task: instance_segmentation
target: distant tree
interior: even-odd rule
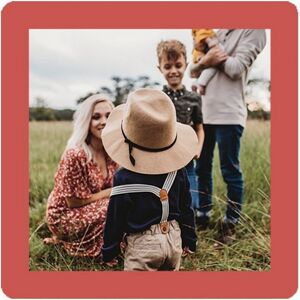
[[[270,120],[271,114],[270,116],[270,111],[265,111],[261,109],[260,110],[254,111],[249,111],[248,109],[248,118],[251,119],[255,119],[262,120],[267,121],[265,120]]]
[[[125,102],[128,94],[133,90],[137,88],[154,87],[160,85],[160,83],[155,81],[151,81],[149,76],[139,76],[136,78],[125,77],[123,78],[118,76],[114,76],[111,78],[112,82],[112,87],[102,86],[96,93],[105,93],[109,95],[114,99],[114,103],[116,106]],[[82,102],[90,96],[95,93],[88,93],[87,95],[77,100],[77,104]]]
[[[114,83],[113,86],[114,86],[114,90],[112,90],[110,94],[115,98],[115,102],[114,102],[116,106],[125,102],[128,94],[135,89],[140,88],[150,87],[154,87],[160,85],[160,83],[155,81],[151,81],[149,76],[138,76],[137,78],[133,78],[127,77],[123,78],[117,77],[113,77],[112,79]],[[109,88],[105,87],[101,87],[101,90],[106,90]]]
[[[73,119],[74,110],[70,109],[61,109],[63,110],[54,109],[53,112],[54,112],[55,120],[60,121],[69,121]]]
[[[82,102],[92,95],[96,93],[89,92],[86,96],[80,98],[75,102],[78,104]]]
[[[270,93],[271,88],[271,84],[269,80],[261,79],[252,79],[248,81],[247,84],[245,92],[246,97],[247,96],[251,95],[251,92],[253,88],[258,87],[261,89],[268,90]]]
[[[269,120],[270,118],[270,111],[264,109],[263,105],[262,105],[259,100],[261,99],[257,99],[254,95],[256,94],[252,92],[256,89],[256,90],[267,91],[266,95],[271,89],[271,84],[269,80],[259,79],[252,79],[248,81],[247,86],[245,92],[246,99],[248,111],[248,116],[250,119],[254,119]],[[269,99],[267,100],[271,101],[270,97],[268,97]]]
[[[42,97],[37,97],[36,100],[36,105],[35,107],[31,107],[29,111],[29,119],[32,120],[40,121],[44,120],[49,121],[55,120],[55,115],[53,109],[49,108],[48,107],[46,102],[45,99],[41,98]]]

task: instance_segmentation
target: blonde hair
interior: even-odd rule
[[[63,156],[67,150],[71,148],[80,147],[84,150],[87,156],[88,161],[92,159],[92,153],[88,146],[87,139],[89,132],[90,122],[92,117],[93,109],[97,103],[104,102],[108,103],[113,110],[114,106],[111,100],[107,95],[103,94],[96,94],[89,97],[81,103],[79,105],[73,116],[73,131],[68,141]]]
[[[179,41],[177,40],[167,40],[163,41],[163,39],[157,46],[157,55],[159,63],[160,63],[163,57],[165,57],[169,60],[177,60],[182,54],[186,62],[187,59],[186,50],[186,49],[185,45]]]

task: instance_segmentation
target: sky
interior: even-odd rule
[[[148,75],[152,81],[156,81],[163,85],[164,80],[157,67],[156,45],[162,40],[169,39],[178,39],[186,45],[189,60],[191,59],[192,45],[191,29],[114,29],[110,30],[98,29],[31,29],[29,35],[29,53],[30,57],[29,64],[30,68],[29,81],[29,106],[35,106],[37,97],[44,99],[49,107],[60,109],[67,108],[76,108],[76,100],[90,92],[96,92],[102,86],[111,86],[112,82],[110,78],[114,76],[135,78],[142,75]],[[249,78],[270,80],[270,31],[267,29],[267,44],[263,52],[259,55],[252,68]],[[269,93],[262,85],[253,89],[251,98],[260,102],[265,109],[269,109]],[[189,90],[192,82],[186,72],[183,82]]]

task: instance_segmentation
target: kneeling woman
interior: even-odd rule
[[[76,256],[98,256],[103,242],[103,231],[112,183],[112,179],[117,167],[116,163],[109,158],[103,147],[101,137],[102,131],[106,124],[106,121],[113,108],[113,103],[104,95],[98,94],[90,97],[80,104],[74,115],[74,123],[73,132],[67,144],[66,148],[59,165],[55,178],[54,188],[48,199],[47,212],[47,218],[48,226],[53,234],[52,238],[44,239],[45,243],[62,243],[67,252],[71,255]]]

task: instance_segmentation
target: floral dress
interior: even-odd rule
[[[87,161],[87,156],[83,149],[80,148],[68,149],[60,162],[58,170],[55,176],[55,183],[54,188],[48,199],[47,212],[47,218],[48,226],[54,236],[55,242],[61,242],[68,253],[74,256],[99,256],[103,242],[103,233],[109,199],[108,197],[77,208],[69,208],[66,201],[67,198],[89,199],[91,195],[107,188],[112,187],[112,180],[118,165],[107,156],[106,159],[108,174],[107,178],[103,178],[98,166],[93,160]]]

